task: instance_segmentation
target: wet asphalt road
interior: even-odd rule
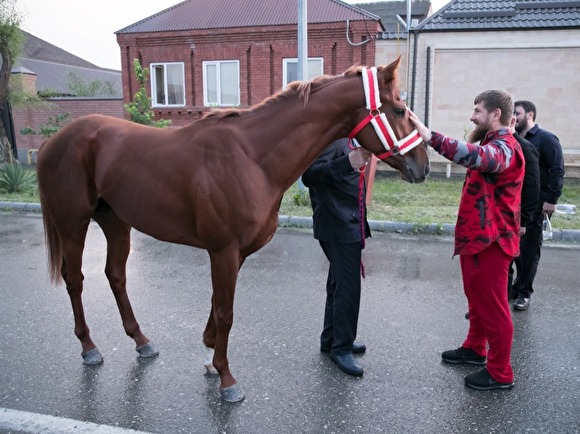
[[[229,357],[231,370],[245,391],[246,399],[238,404],[226,404],[219,399],[217,378],[204,375],[201,335],[207,319],[210,295],[209,261],[205,251],[163,243],[134,231],[128,270],[128,289],[141,328],[161,352],[157,359],[138,360],[132,341],[124,335],[115,303],[103,273],[106,243],[96,224],[90,226],[84,258],[86,316],[95,341],[106,360],[101,367],[82,366],[80,346],[73,333],[72,311],[64,286],[52,287],[46,273],[41,216],[0,212],[0,407],[156,433],[580,433],[580,359],[579,244],[550,244],[544,248],[530,310],[513,314],[515,333],[512,360],[517,382],[511,391],[478,392],[463,387],[463,377],[479,368],[447,365],[440,362],[440,352],[461,345],[467,331],[466,304],[461,285],[458,258],[452,260],[451,237],[415,236],[375,233],[362,257],[366,268],[358,338],[366,343],[369,351],[359,359],[366,370],[362,380],[342,374],[331,361],[318,351],[327,263],[310,230],[279,229],[271,243],[247,260],[238,279],[234,324],[230,337]],[[0,411],[0,432],[15,432],[3,428]]]

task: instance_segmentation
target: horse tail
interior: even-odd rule
[[[63,261],[62,247],[59,236],[50,213],[46,198],[42,190],[42,184],[39,183],[40,198],[44,229],[45,241],[48,259],[48,271],[50,279],[53,283],[58,284],[62,278],[61,272]]]

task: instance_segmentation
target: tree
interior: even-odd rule
[[[150,125],[162,128],[166,127],[172,122],[169,120],[161,119],[157,121],[153,121],[154,113],[151,109],[151,99],[149,98],[145,89],[145,82],[147,81],[149,74],[149,70],[142,67],[138,59],[134,59],[133,64],[136,76],[139,83],[140,87],[133,99],[133,101],[124,105],[125,110],[129,113],[131,121],[146,125]]]
[[[41,124],[38,130],[34,130],[29,127],[22,128],[19,132],[23,135],[40,135],[47,139],[58,132],[66,122],[68,122],[71,113],[66,112],[56,115],[58,116],[49,116],[45,124]]]
[[[97,80],[89,81],[83,77],[71,71],[67,71],[67,86],[73,95],[80,97],[107,96],[114,96],[116,95],[114,82],[110,81]]]
[[[0,0],[0,115],[0,119],[4,119],[5,117],[10,95],[9,90],[9,81],[11,72],[15,59],[17,59],[22,49],[23,43],[23,35],[19,28],[21,20],[21,15],[16,7],[16,0]],[[0,121],[0,163],[8,161],[12,161],[12,145],[8,139],[4,123]]]

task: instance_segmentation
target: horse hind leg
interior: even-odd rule
[[[82,257],[87,230],[89,221],[76,225],[77,229],[74,233],[68,233],[62,237],[62,250],[63,260],[61,270],[61,274],[65,282],[67,291],[71,302],[75,325],[74,333],[81,343],[83,360],[85,365],[97,365],[103,363],[103,357],[94,342],[92,341],[89,328],[86,322],[82,300],[83,284],[84,277],[81,270],[82,266]],[[69,228],[76,227],[69,222]]]
[[[126,265],[130,250],[130,233],[131,227],[121,220],[109,206],[101,202],[93,218],[102,229],[107,241],[107,255],[105,273],[114,296],[122,319],[122,323],[126,334],[134,340],[139,356],[145,358],[156,357],[159,353],[155,348],[152,342],[141,332],[140,327],[135,317],[126,289]]]

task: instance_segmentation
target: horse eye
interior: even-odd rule
[[[394,108],[394,112],[396,116],[403,117],[405,114],[405,109],[401,108]]]

